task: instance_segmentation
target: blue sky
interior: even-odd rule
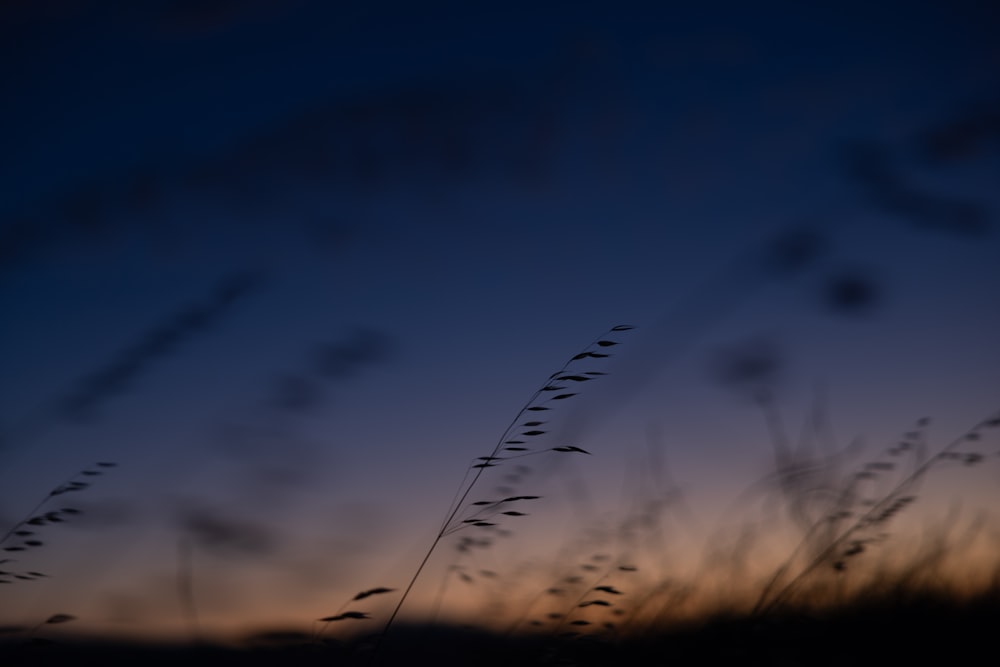
[[[995,18],[975,3],[738,7],[664,9],[549,3],[544,6],[372,3],[350,11],[304,0],[294,3],[38,3],[2,9],[3,118],[1,303],[4,308],[0,517],[13,522],[54,484],[99,459],[121,464],[79,499],[88,511],[30,557],[60,576],[17,586],[0,610],[65,611],[98,624],[129,616],[139,629],[175,622],[176,543],[190,517],[214,517],[250,540],[198,544],[204,616],[217,619],[311,618],[368,585],[402,586],[472,459],[485,454],[539,383],[610,326],[631,324],[599,378],[555,414],[545,438],[586,448],[593,456],[544,464],[553,498],[518,554],[544,553],[600,513],[627,505],[618,491],[655,439],[706,530],[724,506],[774,465],[760,411],[713,376],[714,361],[734,350],[773,350],[781,365],[776,397],[794,430],[821,399],[842,447],[862,434],[875,450],[927,415],[941,444],[1000,408],[997,291],[997,124]],[[816,239],[816,259],[787,275],[760,267],[787,237]],[[943,496],[971,490],[977,504],[997,498],[995,467],[941,487]],[[573,512],[583,487],[594,512]],[[85,420],[64,409],[66,399],[87,407]],[[268,582],[251,596],[243,576]]]

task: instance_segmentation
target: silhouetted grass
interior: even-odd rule
[[[538,500],[540,495],[518,493],[516,486],[530,469],[517,465],[514,474],[505,478],[507,485],[497,487],[490,499],[470,500],[470,496],[487,469],[505,465],[509,462],[552,452],[562,454],[590,454],[585,450],[573,444],[558,442],[553,446],[537,445],[545,442],[547,420],[533,416],[546,414],[578,394],[576,389],[606,374],[580,365],[612,356],[608,349],[619,344],[613,337],[634,328],[628,325],[617,325],[608,330],[566,361],[560,369],[550,375],[525,403],[502,434],[489,454],[476,458],[462,482],[439,530],[408,583],[385,624],[382,635],[387,634],[419,577],[442,540],[458,532],[479,529],[485,538],[466,538],[458,546],[460,554],[475,548],[488,548],[497,534],[507,534],[501,524],[506,520],[527,515],[514,507],[522,507],[522,502]],[[373,660],[384,643],[378,640],[374,649]]]
[[[68,503],[62,503],[56,508],[57,498],[83,491],[90,487],[90,480],[101,475],[108,469],[116,467],[117,463],[102,461],[80,471],[54,487],[20,520],[15,523],[4,533],[0,535],[0,550],[4,557],[0,558],[0,584],[10,584],[20,581],[31,581],[46,577],[46,573],[24,568],[22,561],[29,553],[45,546],[44,535],[49,527],[64,523],[81,513],[81,510]]]
[[[742,615],[720,614],[663,628],[637,638],[608,640],[604,639],[553,638],[548,635],[506,635],[485,630],[442,625],[430,626],[399,624],[394,628],[393,640],[379,651],[384,664],[480,665],[494,667],[558,665],[656,665],[679,664],[716,665],[799,665],[983,664],[983,657],[996,654],[995,623],[1000,614],[1000,588],[995,587],[964,600],[938,594],[878,595],[856,600],[851,605],[819,611],[784,610],[763,620]],[[361,665],[369,659],[372,648],[371,637],[315,643],[302,633],[277,631],[248,637],[241,645],[103,642],[84,638],[66,638],[56,642],[0,642],[0,663],[11,667],[83,665],[170,667],[192,661],[220,666],[315,665]]]
[[[519,510],[543,498],[526,489],[532,470],[521,462],[528,457],[590,454],[572,443],[547,441],[547,414],[577,394],[572,390],[606,374],[582,365],[606,359],[617,342],[608,336],[632,329],[622,324],[599,337],[548,378],[520,410],[489,453],[473,460],[436,537],[388,616],[381,618],[362,605],[367,598],[395,593],[393,586],[365,587],[311,629],[258,633],[241,644],[147,644],[97,640],[46,627],[76,620],[63,613],[24,626],[0,628],[0,665],[173,663],[196,659],[218,665],[313,664],[410,664],[414,659],[439,665],[655,665],[678,661],[702,664],[878,664],[902,660],[961,660],[991,648],[989,629],[1000,611],[1000,561],[978,567],[994,568],[993,580],[963,589],[942,564],[949,558],[962,558],[968,545],[943,528],[928,545],[909,554],[890,532],[895,517],[916,501],[917,485],[943,465],[976,466],[995,457],[1000,414],[987,417],[937,450],[928,443],[926,418],[864,463],[847,468],[835,446],[820,455],[786,437],[773,396],[760,381],[771,372],[769,362],[758,355],[746,363],[730,360],[740,383],[748,383],[771,431],[775,457],[774,472],[762,485],[775,490],[784,505],[786,520],[800,533],[800,541],[767,578],[740,572],[753,550],[732,554],[719,568],[709,564],[685,581],[639,566],[657,559],[656,546],[663,539],[661,521],[684,504],[684,496],[672,482],[636,503],[637,510],[625,515],[617,530],[624,547],[606,534],[575,550],[574,559],[556,564],[550,583],[519,604],[519,588],[540,584],[517,580],[516,573],[463,566],[460,561],[514,534],[506,526],[530,514]],[[434,621],[452,574],[469,583],[488,578],[510,593],[507,619],[474,616],[462,627]],[[440,542],[461,532],[454,545],[457,559],[448,570],[435,609],[422,626],[395,621],[411,589]],[[54,489],[0,540],[13,555],[42,545],[33,531],[76,513],[71,507],[44,511],[55,497],[85,489],[88,484],[74,477]],[[479,489],[495,467],[508,471],[490,492]],[[823,441],[822,419],[813,414],[811,436]],[[77,476],[92,477],[115,464],[103,462]],[[43,576],[34,572],[0,572],[11,580]],[[662,462],[650,467],[663,475]]]

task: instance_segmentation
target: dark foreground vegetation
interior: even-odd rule
[[[0,664],[12,667],[135,665],[154,667],[196,663],[223,667],[269,665],[476,665],[524,667],[532,665],[801,665],[986,664],[996,653],[997,620],[1000,616],[1000,586],[962,602],[932,594],[866,601],[847,608],[818,612],[777,612],[756,618],[723,615],[635,638],[617,638],[583,634],[572,637],[544,635],[505,637],[482,630],[449,626],[430,627],[398,625],[382,641],[372,661],[375,637],[361,636],[351,641],[310,642],[308,635],[291,632],[258,633],[239,644],[178,644],[126,643],[79,638],[54,641],[10,638],[0,645]]]

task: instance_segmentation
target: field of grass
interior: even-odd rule
[[[376,655],[376,664],[483,665],[506,667],[521,665],[658,665],[681,664],[716,665],[802,665],[979,664],[996,651],[995,625],[1000,613],[1000,587],[961,601],[946,596],[912,595],[859,601],[843,608],[810,613],[787,611],[762,618],[723,615],[651,631],[639,637],[615,638],[594,636],[573,638],[533,635],[506,636],[475,629],[450,626],[398,626]],[[122,665],[172,666],[193,661],[221,666],[290,665],[371,665],[373,638],[362,636],[350,641],[311,641],[309,635],[293,632],[272,632],[250,637],[241,645],[127,643],[105,642],[82,638],[65,638],[57,642],[10,642],[0,645],[0,661],[9,666]]]
[[[590,457],[590,452],[574,445],[544,445],[548,416],[608,374],[602,369],[610,349],[624,342],[632,326],[619,325],[602,334],[549,376],[526,402],[490,452],[474,460],[429,548],[404,588],[375,587],[362,590],[331,615],[299,628],[260,632],[223,642],[131,642],[73,634],[73,616],[58,613],[36,624],[2,628],[0,651],[3,665],[172,665],[193,659],[218,665],[325,664],[549,665],[676,664],[831,665],[945,661],[962,665],[993,650],[991,629],[1000,614],[1000,560],[996,527],[988,513],[970,519],[955,510],[942,524],[930,527],[910,517],[927,480],[945,469],[954,474],[996,462],[1000,414],[990,415],[944,444],[933,445],[927,435],[928,419],[918,420],[894,442],[860,462],[849,462],[842,451],[819,452],[805,443],[822,435],[821,419],[814,419],[812,437],[795,444],[782,437],[773,396],[760,384],[751,394],[773,428],[774,471],[762,484],[779,503],[783,539],[775,542],[767,527],[746,525],[734,547],[706,553],[702,569],[688,579],[646,573],[659,557],[665,519],[684,510],[684,494],[671,484],[638,498],[635,511],[621,520],[616,537],[580,546],[550,571],[551,583],[476,568],[476,556],[543,498],[521,487],[537,457]],[[446,544],[455,551],[433,612],[425,617],[435,619],[450,584],[490,579],[496,584],[482,614],[457,623],[454,618],[417,624],[400,613],[429,560]],[[43,545],[35,533],[74,517],[64,497],[85,492],[91,482],[116,466],[102,461],[56,487],[0,540],[10,557]],[[179,558],[177,581],[179,600],[196,628],[197,602],[183,556]],[[730,360],[740,383],[752,385],[768,374],[760,357]],[[17,558],[4,559],[3,582],[24,585],[43,574],[17,568]],[[502,493],[482,491],[494,468],[509,470]],[[767,540],[773,555],[763,566],[749,567]],[[913,526],[923,526],[923,538],[912,541]],[[774,544],[787,545],[774,557]]]
[[[0,217],[0,285],[9,321],[0,434],[0,667],[234,665],[475,665],[966,665],[995,663],[1000,597],[1000,360],[997,351],[997,192],[1000,55],[983,12],[894,7],[830,13],[709,11],[632,11],[601,15],[532,5],[516,20],[474,8],[387,7],[344,13],[329,3],[216,3],[150,3],[107,23],[86,3],[16,3],[9,54],[21,57],[9,125],[13,160]],[[804,360],[803,385],[783,382],[791,360]],[[841,428],[831,406],[846,394],[852,418]],[[81,4],[78,28],[51,6]],[[520,405],[525,372],[541,381]]]

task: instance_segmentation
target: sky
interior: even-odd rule
[[[93,483],[70,496],[81,513],[38,531],[45,545],[8,553],[1,569],[52,575],[2,587],[0,622],[14,624],[60,612],[75,615],[80,629],[125,634],[192,629],[183,591],[192,589],[203,632],[299,623],[335,613],[354,593],[376,586],[403,590],[440,527],[470,466],[512,437],[503,430],[544,413],[519,411],[575,354],[571,372],[595,372],[544,415],[529,456],[484,470],[468,502],[511,493],[543,496],[527,514],[483,530],[498,546],[460,555],[456,535],[444,540],[404,611],[426,618],[447,566],[475,581],[452,586],[440,606],[475,604],[593,548],[636,559],[615,537],[636,506],[669,497],[670,540],[645,561],[666,569],[699,559],[704,540],[765,506],[782,445],[775,426],[853,470],[881,454],[925,416],[928,451],[935,451],[1000,410],[998,190],[1000,119],[998,17],[985,3],[729,3],[651,8],[648,3],[370,3],[182,1],[133,3],[38,1],[0,7],[0,146],[0,308],[0,517],[6,531],[67,480]],[[915,515],[933,518],[997,505],[996,435],[981,440],[986,461],[935,474]],[[384,619],[393,594],[370,601]]]

